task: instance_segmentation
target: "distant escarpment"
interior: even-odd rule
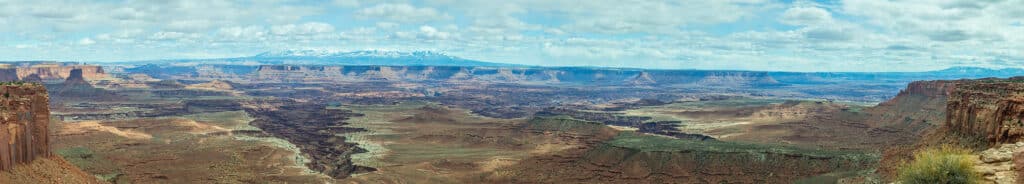
[[[1024,77],[1017,77],[1008,79],[983,79],[959,84],[950,96],[946,106],[947,108],[946,125],[950,131],[963,135],[980,138],[984,140],[991,145],[996,145],[1000,143],[1012,143],[1020,141],[1024,138],[1024,104]]]
[[[44,87],[38,84],[26,83],[24,84],[0,84],[0,120],[0,143],[4,144],[0,148],[0,171],[12,170],[17,164],[27,164],[38,158],[51,156],[48,127],[49,122],[48,94]]]
[[[264,65],[257,68],[254,80],[267,81],[349,81],[361,80],[382,81],[447,81],[451,82],[466,81],[554,83],[575,84],[622,85],[677,85],[684,84],[717,85],[769,85],[778,83],[766,72],[738,71],[661,70],[614,69],[574,68],[505,67],[438,66],[303,66],[281,65]]]
[[[76,65],[54,64],[38,64],[25,67],[17,67],[17,74],[19,79],[23,79],[31,75],[35,75],[42,80],[47,81],[55,80],[58,81],[66,79],[71,76],[71,72],[74,70],[81,70],[81,77],[86,80],[99,80],[108,76],[101,66],[89,65]]]
[[[24,62],[22,63],[16,62],[8,64],[0,64],[0,81],[18,81],[55,83],[63,81],[72,75],[71,72],[78,69],[81,73],[80,76],[85,80],[97,80],[109,77],[101,66],[91,65],[82,65],[75,63],[34,62]]]
[[[946,103],[950,94],[954,92],[958,83],[964,82],[962,81],[921,81],[911,82],[905,89],[900,91],[897,96],[874,107],[864,110],[872,116],[865,122],[874,127],[897,128],[920,134],[929,129],[936,126],[942,125],[946,117]]]

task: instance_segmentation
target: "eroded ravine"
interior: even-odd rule
[[[367,151],[361,148],[357,147],[355,143],[346,142],[346,138],[337,134],[363,131],[362,129],[346,127],[346,120],[354,116],[362,116],[360,114],[338,109],[328,109],[325,104],[309,103],[297,103],[293,101],[286,102],[256,102],[261,104],[250,106],[245,110],[256,119],[249,123],[274,136],[287,140],[296,146],[309,161],[306,165],[311,169],[336,179],[345,178],[355,173],[375,171],[374,168],[356,165],[351,162],[351,155]]]

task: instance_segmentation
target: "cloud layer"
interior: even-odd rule
[[[896,1],[856,0],[786,2],[767,0],[597,0],[584,2],[573,0],[517,0],[495,1],[435,0],[360,0],[304,1],[295,0],[217,1],[194,0],[146,1],[10,0],[0,2],[0,26],[0,60],[128,61],[132,60],[245,56],[270,50],[318,48],[351,50],[374,49],[403,50],[435,50],[473,59],[520,64],[665,68],[810,71],[923,71],[955,66],[1020,67],[1024,62],[1024,0],[918,0]]]

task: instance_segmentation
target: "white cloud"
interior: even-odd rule
[[[419,28],[420,32],[420,37],[428,39],[437,40],[443,40],[448,39],[452,36],[450,33],[446,32],[439,31],[435,28],[430,26],[422,26]]]
[[[95,41],[90,38],[83,38],[78,41],[79,46],[80,45],[91,45],[96,43]]]
[[[206,30],[213,27],[214,23],[209,20],[175,20],[168,23],[164,29],[177,32],[196,32]]]
[[[358,7],[360,6],[360,2],[357,0],[333,0],[332,3],[338,6],[347,7],[351,8],[352,7]]]
[[[171,40],[196,39],[202,36],[196,33],[169,32],[161,31],[160,32],[156,32],[152,34],[149,38],[149,39],[154,40]]]
[[[376,22],[376,27],[382,29],[390,29],[399,27],[399,24],[390,22],[378,22],[377,24]]]
[[[221,28],[217,32],[218,37],[222,38],[236,41],[247,40],[259,40],[264,39],[264,36],[268,34],[264,27],[260,26],[250,26],[242,27],[236,26],[234,27]]]
[[[545,7],[535,11],[545,11],[555,15],[563,15],[574,22],[562,26],[563,30],[571,32],[581,32],[610,34],[631,33],[665,33],[681,31],[681,27],[697,24],[712,24],[733,22],[742,19],[752,17],[767,10],[778,7],[772,2],[764,1],[714,1],[694,0],[672,1],[631,1],[599,0],[586,3],[579,3],[575,1],[564,0],[556,2],[550,2],[539,5],[532,4],[523,6],[534,8],[538,6]]]
[[[217,1],[195,0],[159,1],[76,1],[54,0],[11,0],[4,1],[0,11],[19,18],[12,20],[11,24],[22,30],[27,29],[43,29],[67,32],[101,29],[156,29],[180,32],[195,32],[208,31],[217,27],[261,23],[278,23],[295,21],[304,16],[319,13],[323,7],[312,4],[303,5],[292,0],[254,1]],[[0,31],[5,31],[8,27],[1,27]]]
[[[327,33],[333,32],[335,28],[330,24],[315,22],[306,23],[297,25],[295,24],[291,24],[275,26],[271,27],[271,33],[277,35],[309,35]]]
[[[449,19],[451,18],[449,15],[441,13],[432,8],[420,8],[407,4],[393,4],[388,3],[384,4],[380,4],[360,10],[354,13],[357,17],[366,18],[376,18],[399,22],[424,22]]]
[[[1022,20],[1020,16],[1008,16],[1021,9],[1024,1],[1018,0],[992,1],[957,0],[947,0],[938,2],[920,1],[880,1],[846,0],[841,3],[843,12],[853,15],[868,18],[868,23],[905,35],[911,35],[929,39],[933,41],[948,42],[966,41],[974,39],[991,40],[1001,40],[1010,37],[1015,37],[1021,34],[1011,33],[1022,29],[1012,28],[1012,22]]]
[[[780,22],[792,25],[813,25],[818,24],[827,23],[832,21],[832,17],[830,13],[826,10],[821,8],[815,7],[794,7],[785,11],[780,19]]]

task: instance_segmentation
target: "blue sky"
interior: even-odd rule
[[[248,56],[267,51],[306,49],[342,51],[363,50],[429,50],[477,60],[534,65],[634,67],[672,69],[720,69],[798,71],[919,71],[940,69],[953,66],[971,66],[995,68],[1020,67],[1024,61],[1024,0],[907,0],[893,1],[869,0],[804,1],[738,0],[510,0],[313,0],[309,1],[277,0],[218,1],[204,0],[134,1],[128,0],[77,1],[73,0],[0,0],[0,60],[123,61],[182,58],[212,58]]]

